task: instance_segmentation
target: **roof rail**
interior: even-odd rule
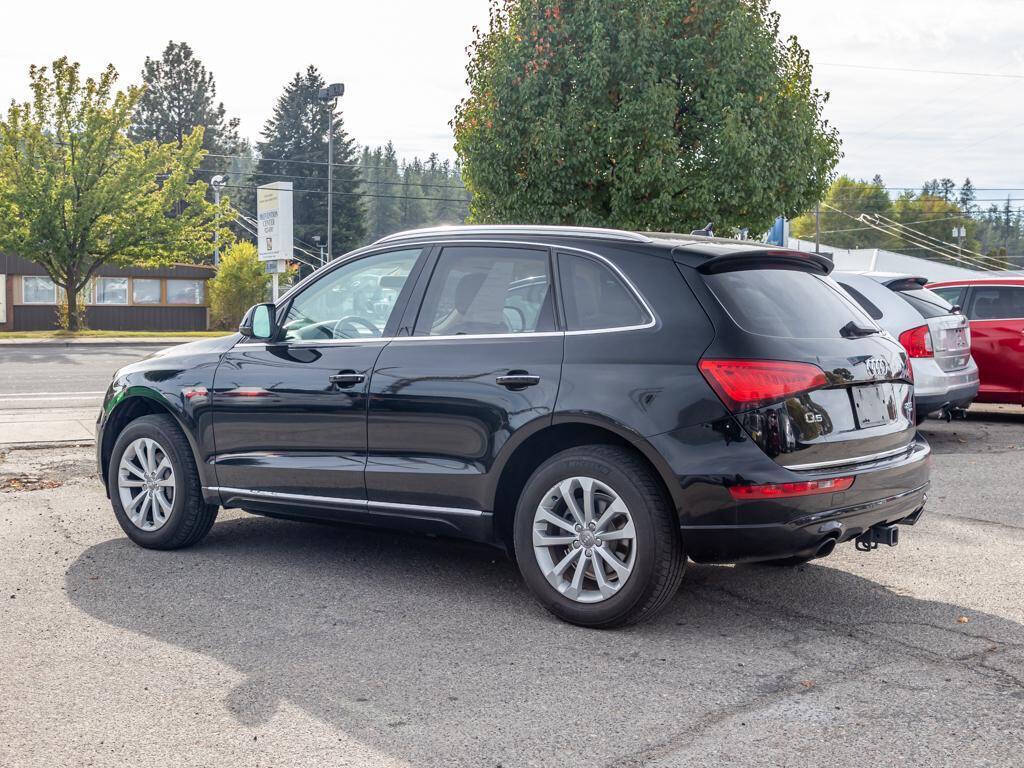
[[[462,225],[458,226],[443,226],[411,230],[395,233],[379,239],[376,243],[385,243],[430,236],[450,234],[457,235],[477,234],[482,235],[521,234],[554,235],[572,236],[577,235],[588,235],[607,239],[648,243],[652,240],[644,234],[622,230],[587,227],[541,225]]]

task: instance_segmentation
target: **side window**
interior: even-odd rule
[[[596,260],[579,255],[562,253],[557,257],[568,330],[594,330],[638,326],[649,322],[651,318],[632,292],[608,266]]]
[[[283,322],[284,340],[325,340],[370,338],[381,337],[400,293],[421,252],[420,248],[376,254],[360,258],[328,273],[301,292],[291,303]]]
[[[1011,319],[1024,318],[1024,286],[976,286],[974,290],[974,297],[969,315],[970,319]]]
[[[881,319],[884,315],[880,309],[858,290],[846,283],[837,280],[838,284],[857,302],[872,319],[877,320]]]
[[[416,323],[414,334],[434,336],[525,333],[555,330],[548,252],[540,250],[483,246],[445,248],[440,255],[429,282]]]
[[[947,287],[934,288],[930,289],[952,305],[957,306],[963,306],[964,302],[963,298],[966,290],[966,286],[951,286]]]

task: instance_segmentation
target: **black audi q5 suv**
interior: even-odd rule
[[[395,234],[325,265],[274,303],[254,306],[236,334],[171,348],[116,372],[98,421],[97,461],[118,521],[130,538],[145,548],[171,549],[196,543],[209,531],[220,506],[277,517],[385,526],[483,541],[511,552],[536,600],[565,621],[593,627],[612,627],[650,617],[674,595],[687,562],[802,561],[826,555],[839,543],[855,539],[859,549],[897,543],[898,525],[916,523],[927,497],[930,448],[916,430],[911,367],[901,346],[873,323],[830,278],[827,258],[743,241],[579,228],[493,226],[444,228]]]

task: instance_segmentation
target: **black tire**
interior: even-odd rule
[[[660,484],[647,465],[633,452],[609,445],[591,445],[566,450],[550,458],[535,471],[526,484],[518,501],[514,524],[515,554],[521,574],[538,602],[560,619],[576,625],[595,628],[613,628],[646,620],[662,609],[678,590],[686,561],[677,515]],[[548,582],[534,553],[533,540],[534,515],[545,494],[561,481],[575,476],[589,477],[604,483],[616,492],[627,506],[636,532],[636,553],[632,571],[617,593],[599,602],[582,603],[565,596]]]
[[[201,482],[190,444],[175,420],[168,415],[146,415],[131,422],[119,435],[111,454],[107,478],[108,490],[116,518],[127,536],[135,543],[145,548],[169,550],[191,546],[206,536],[215,520],[220,507],[204,503]],[[174,500],[165,523],[158,530],[146,531],[136,526],[125,512],[118,488],[118,469],[124,452],[132,442],[143,437],[152,438],[162,447],[172,466],[174,474]]]

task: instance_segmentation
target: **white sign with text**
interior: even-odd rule
[[[276,182],[258,187],[257,191],[258,253],[260,261],[268,261],[290,260],[293,256],[293,188],[291,182]]]

